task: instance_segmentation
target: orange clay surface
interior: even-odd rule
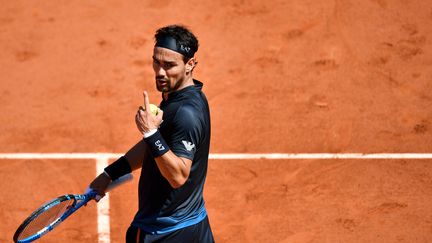
[[[199,63],[194,76],[205,83],[204,90],[211,106],[212,124],[211,153],[432,153],[432,1],[378,0],[291,0],[245,1],[241,0],[191,1],[154,0],[132,1],[2,1],[0,9],[0,153],[44,152],[107,152],[124,153],[141,138],[134,124],[134,114],[142,102],[142,91],[148,90],[151,103],[160,103],[160,95],[155,89],[151,60],[154,30],[171,23],[185,23],[198,36],[201,44],[197,56]],[[428,242],[432,240],[432,160],[210,160],[205,193],[206,203],[215,238],[219,242]],[[81,193],[96,174],[95,160],[0,160],[0,242],[10,242],[17,227],[38,206],[54,197],[67,193]],[[97,242],[96,205],[91,203],[39,242]],[[137,172],[134,181],[110,193],[111,242],[121,242],[137,207]]]

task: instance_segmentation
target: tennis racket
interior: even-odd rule
[[[96,197],[97,193],[94,189],[89,192],[81,195],[77,194],[66,194],[48,202],[33,212],[18,228],[13,237],[14,242],[19,243],[27,243],[38,239],[53,229],[57,226],[81,207]],[[128,181],[132,180],[132,174],[127,174],[112,182],[107,188],[107,192],[120,185]]]

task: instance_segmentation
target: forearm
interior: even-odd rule
[[[170,184],[173,188],[177,188],[183,185],[186,181],[189,176],[190,171],[192,162],[191,160],[185,158],[179,157],[172,152],[159,131],[156,131],[149,136],[145,135],[145,141],[148,146],[148,150],[151,155],[155,158],[156,163],[162,175]]]
[[[145,141],[140,141],[134,146],[123,156],[118,159],[105,168],[103,173],[96,177],[91,183],[89,187],[98,191],[100,196],[103,196],[105,192],[107,187],[110,183],[112,181],[141,167],[144,157],[148,154],[148,150]]]
[[[104,169],[104,174],[112,180],[112,181],[117,179],[124,175],[128,174],[137,169],[142,167],[143,160],[145,159],[148,154],[148,147],[145,141],[141,140],[134,146],[123,156],[118,159],[106,167]]]
[[[156,158],[155,159],[157,165],[162,175],[170,184],[173,188],[177,188],[183,185],[189,177],[190,169],[192,162],[188,159],[176,156],[171,150],[161,156]]]
[[[190,168],[192,162],[190,160],[176,156],[176,155],[170,150],[161,156],[155,158],[156,163],[162,175],[170,184],[173,188],[177,188],[184,184],[189,176]],[[141,168],[144,160],[150,153],[148,146],[144,139],[142,140],[134,146],[124,155],[128,162],[130,166],[132,171]]]
[[[124,155],[129,163],[130,166],[132,170],[133,171],[142,167],[142,164],[145,158],[148,156],[149,152],[148,147],[145,141],[141,140],[134,146]]]

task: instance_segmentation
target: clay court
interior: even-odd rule
[[[142,103],[142,91],[148,90],[152,104],[162,100],[155,88],[152,66],[153,34],[156,29],[167,24],[180,23],[189,27],[201,40],[195,77],[204,83],[204,90],[210,103],[212,119],[211,154],[320,154],[373,153],[426,155],[426,158],[334,159],[311,158],[297,159],[231,158],[210,160],[205,190],[206,205],[216,242],[432,242],[432,157],[432,108],[432,1],[344,0],[323,1],[319,0],[261,0],[174,1],[170,0],[120,1],[2,1],[0,9],[0,153],[16,154],[23,153],[124,153],[141,138],[134,121],[135,112]],[[0,159],[0,242],[10,242],[17,227],[34,209],[55,197],[68,193],[82,193],[97,172],[95,159],[22,159]],[[96,203],[91,203],[37,242],[99,242]],[[109,202],[110,242],[124,242],[124,236],[137,208],[137,170],[134,181],[110,193]]]

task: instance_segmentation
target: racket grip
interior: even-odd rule
[[[108,192],[121,185],[127,182],[132,180],[133,179],[133,175],[130,173],[125,175],[124,175],[113,181],[109,184],[106,190],[106,192]]]

